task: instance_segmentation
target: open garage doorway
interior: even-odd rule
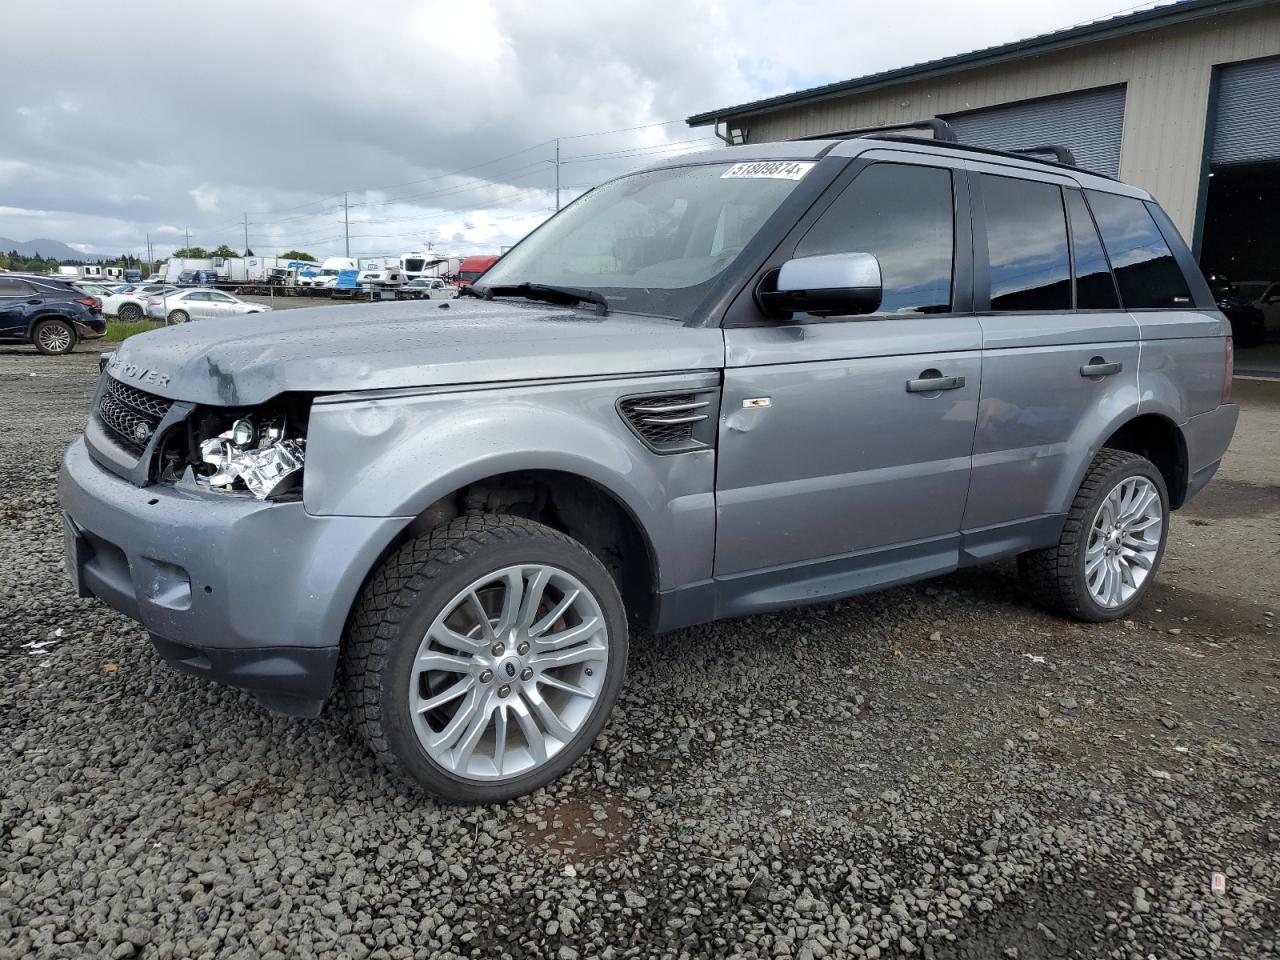
[[[1200,261],[1222,309],[1232,321],[1238,373],[1269,373],[1280,377],[1280,229],[1280,160],[1262,163],[1233,164],[1214,169],[1210,174]]]
[[[1209,279],[1220,307],[1232,322],[1238,374],[1280,377],[1280,231],[1275,228],[1280,222],[1280,57],[1222,66],[1215,80],[1216,98],[1200,248],[1200,265]]]

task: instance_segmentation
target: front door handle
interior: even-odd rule
[[[1093,357],[1091,361],[1080,368],[1080,376],[1088,378],[1098,378],[1113,375],[1122,371],[1122,362],[1106,362],[1100,357]]]
[[[906,392],[917,393],[931,393],[962,388],[965,384],[965,376],[945,376],[936,370],[925,370],[920,378],[906,381]]]

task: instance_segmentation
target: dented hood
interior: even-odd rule
[[[150,332],[128,339],[109,361],[112,375],[143,390],[173,399],[213,405],[253,406],[284,392],[336,392],[719,368],[723,366],[723,339],[719,329],[688,328],[674,321],[615,313],[602,317],[589,310],[532,304],[464,299],[290,309],[260,315],[202,320]]]

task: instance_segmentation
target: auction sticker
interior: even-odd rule
[[[735,164],[721,175],[721,179],[737,179],[756,178],[781,179],[797,181],[803,178],[814,165],[815,161],[754,161]]]

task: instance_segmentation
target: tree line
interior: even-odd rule
[[[104,267],[115,267],[148,271],[152,266],[141,258],[130,254],[123,254],[113,259],[104,259],[100,261],[72,260],[59,261],[55,258],[42,256],[38,253],[31,256],[23,255],[15,249],[5,253],[0,251],[0,269],[23,273],[40,274],[55,274],[60,265],[79,266],[95,261]],[[186,259],[234,258],[242,255],[224,243],[212,251],[196,246],[176,250],[171,256]],[[278,255],[282,258],[318,262],[311,254],[302,251],[292,250]],[[243,255],[247,257],[256,256],[249,248]]]
[[[208,250],[202,247],[194,246],[179,249],[174,251],[171,256],[181,259],[201,259],[232,258],[241,256],[241,254],[224,244],[213,250]],[[295,259],[311,261],[315,259],[310,254],[296,250],[280,253],[279,257],[286,259]],[[247,249],[242,256],[249,257],[256,256],[251,249]]]

